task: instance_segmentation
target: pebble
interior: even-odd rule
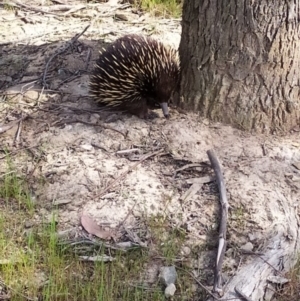
[[[93,146],[89,144],[84,144],[79,146],[81,147],[81,148],[85,150],[90,151],[93,149]]]
[[[28,98],[29,101],[36,101],[39,97],[39,92],[33,90],[29,90],[23,95],[27,98]]]
[[[247,251],[252,251],[253,249],[253,244],[250,242],[248,242],[242,246],[241,247],[242,250]]]
[[[190,255],[191,251],[191,249],[189,247],[185,246],[183,246],[181,250],[181,254],[185,256],[186,256]]]
[[[177,276],[177,274],[176,270],[174,266],[170,266],[168,267],[161,267],[160,272],[160,273],[159,277],[161,281],[164,285],[169,286],[170,284],[174,284],[176,280]]]
[[[174,296],[176,290],[176,286],[172,283],[171,284],[167,286],[164,293],[166,298],[168,298]]]

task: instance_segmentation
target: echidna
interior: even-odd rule
[[[147,117],[148,108],[152,109],[160,105],[166,118],[169,116],[168,107],[168,102],[177,88],[179,80],[179,60],[177,51],[152,38],[139,35],[127,35],[118,39],[109,46],[101,53],[90,78],[90,94],[98,103],[124,110],[143,118]]]

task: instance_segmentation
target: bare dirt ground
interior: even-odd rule
[[[104,112],[88,98],[88,85],[89,73],[101,47],[127,33],[150,34],[178,48],[181,33],[180,20],[155,19],[145,14],[138,14],[129,5],[113,6],[106,4],[83,4],[72,0],[72,8],[54,11],[55,5],[49,6],[50,11],[42,13],[28,8],[38,6],[37,1],[26,1],[27,7],[18,8],[14,11],[1,6],[0,23],[0,141],[0,166],[2,175],[6,169],[5,152],[9,152],[15,166],[20,174],[26,175],[31,184],[32,196],[40,209],[36,214],[36,221],[49,218],[53,210],[57,210],[58,227],[63,230],[78,227],[80,214],[84,212],[92,217],[96,222],[114,227],[125,221],[127,228],[135,227],[139,219],[159,214],[167,216],[174,226],[186,229],[188,234],[187,247],[199,250],[213,238],[217,242],[216,232],[219,213],[219,204],[216,186],[209,179],[190,195],[185,195],[194,179],[214,175],[208,164],[207,150],[214,148],[223,166],[230,206],[228,237],[229,244],[225,264],[233,274],[240,260],[233,257],[231,250],[242,247],[251,242],[250,251],[259,250],[269,238],[278,224],[282,224],[289,235],[287,218],[282,214],[283,210],[295,212],[299,223],[300,183],[300,134],[296,131],[285,136],[266,136],[250,134],[224,125],[212,123],[192,113],[179,113],[171,107],[171,118],[166,120],[158,109],[158,118],[144,121],[128,114]],[[211,261],[206,261],[204,256],[216,252],[215,243],[213,248],[203,248],[202,252],[186,254],[193,257],[193,267],[211,269]],[[68,43],[88,25],[88,30],[66,49]],[[46,69],[46,85],[43,89],[42,80]],[[105,189],[112,183],[117,184],[109,189]],[[150,156],[137,164],[146,155]],[[42,5],[39,10],[47,10]],[[124,173],[124,178],[117,178]],[[299,249],[296,243],[295,250]]]

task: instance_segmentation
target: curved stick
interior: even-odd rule
[[[224,256],[226,249],[226,232],[227,228],[228,206],[229,208],[226,192],[225,184],[224,179],[219,161],[214,151],[208,149],[207,154],[211,163],[212,168],[213,168],[216,175],[216,179],[219,190],[220,196],[221,210],[222,210],[221,214],[221,218],[219,230],[219,241],[218,250],[215,267],[214,276],[214,281],[213,292],[217,292],[221,296],[223,295],[222,280],[222,273],[221,273]]]

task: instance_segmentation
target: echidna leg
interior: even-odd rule
[[[142,119],[147,119],[148,115],[148,109],[146,100],[142,99],[141,99],[138,104],[133,105],[127,110],[131,113],[137,116]]]
[[[146,102],[144,105],[140,107],[138,113],[138,117],[142,119],[147,119],[148,117],[148,108],[146,104]]]

